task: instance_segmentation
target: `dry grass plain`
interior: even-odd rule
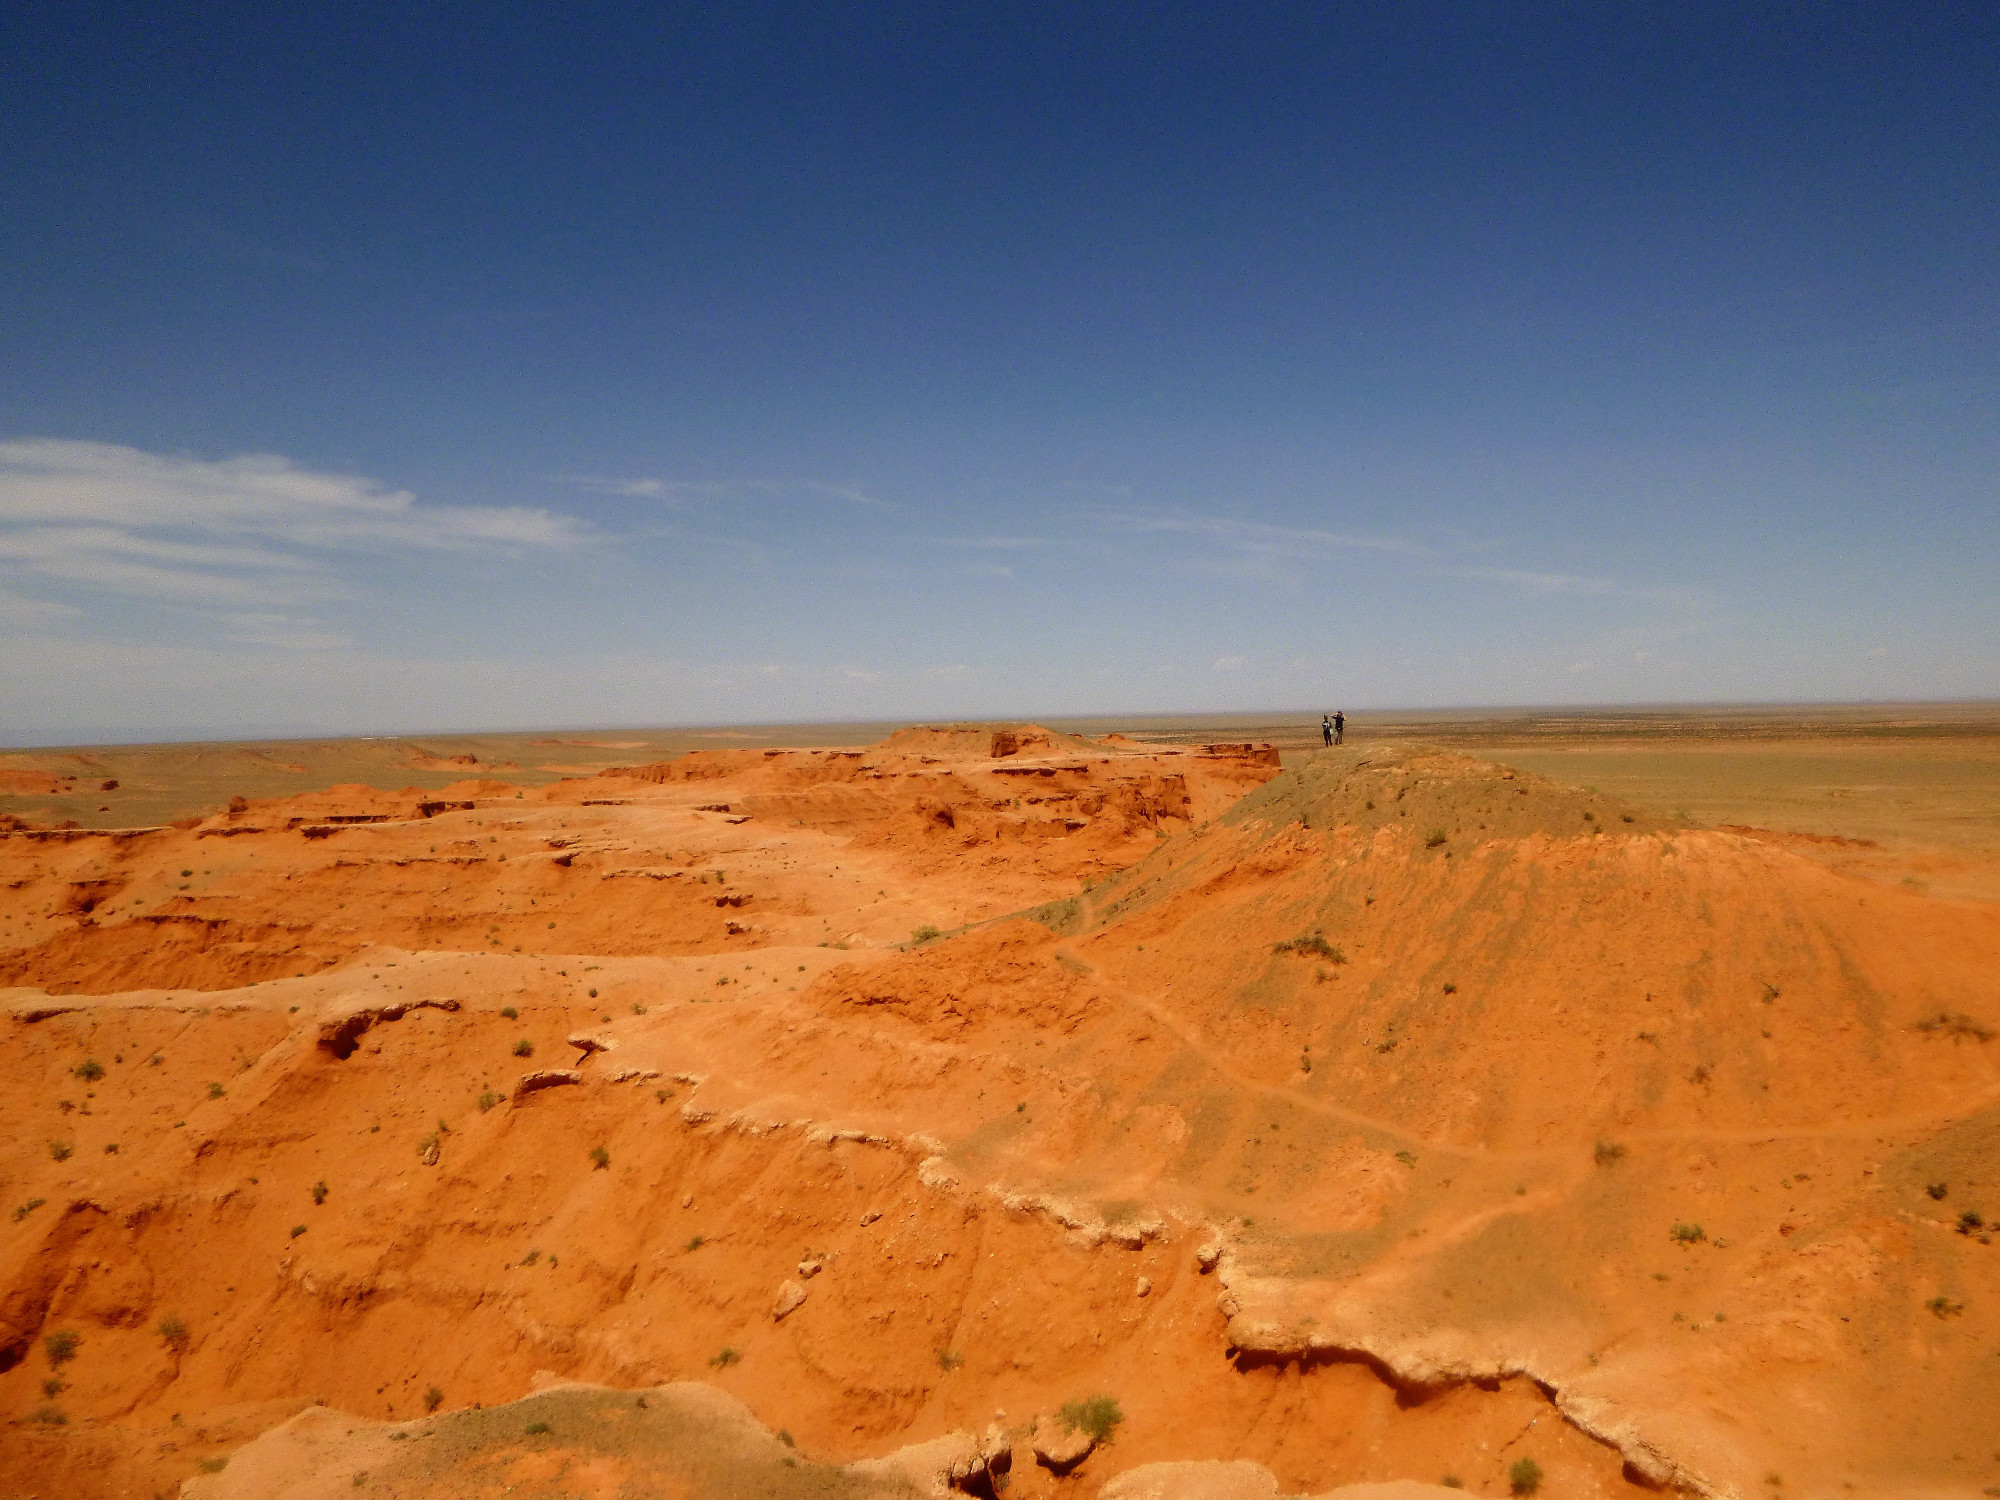
[[[1531,1463],[1545,1495],[1981,1495],[2000,1485],[2000,982],[2000,710],[1907,706],[1666,713],[1351,716],[1344,750],[1319,750],[1316,716],[909,729],[836,725],[9,752],[0,883],[0,1496],[370,1497],[989,1494],[1217,1500],[1514,1491]],[[1064,1431],[1064,1402],[1112,1396],[1123,1419],[1094,1450]]]

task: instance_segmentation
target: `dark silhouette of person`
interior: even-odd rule
[[[1342,744],[1344,740],[1344,731],[1345,721],[1343,712],[1335,711],[1332,721],[1333,737],[1333,744],[1338,745]]]
[[[1322,723],[1323,743],[1329,747],[1334,743],[1334,731],[1331,719],[1323,714]]]

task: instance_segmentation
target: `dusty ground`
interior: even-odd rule
[[[1105,740],[1030,731],[905,731],[867,750],[740,748],[563,777],[484,747],[387,742],[376,781],[267,796],[224,775],[147,793],[190,825],[130,832],[20,826],[0,839],[0,1210],[0,1495],[417,1495],[888,1494],[950,1483],[973,1494],[1261,1497],[1447,1476],[1492,1496],[1531,1458],[1546,1494],[1975,1495],[2000,1482],[2000,1107],[2000,905],[1989,902],[1993,726],[1962,715],[1940,729],[1846,719],[1833,734],[1539,734],[1516,723],[1478,760],[1447,749],[1463,725],[1310,753],[1198,748],[1187,725]],[[1100,1394],[1123,1412],[1110,1441],[1067,1466],[1048,1458],[1063,1403]]]

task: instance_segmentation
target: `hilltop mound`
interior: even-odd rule
[[[961,724],[941,726],[923,725],[900,729],[873,747],[883,753],[932,756],[944,759],[1002,758],[1017,755],[1081,754],[1098,748],[1089,741],[1033,724],[1009,725]]]
[[[1241,799],[1220,820],[1233,828],[1255,822],[1367,833],[1391,827],[1417,828],[1428,836],[1440,831],[1462,843],[1524,838],[1536,834],[1557,838],[1616,832],[1654,832],[1675,826],[1671,821],[1588,790],[1565,787],[1542,778],[1459,754],[1388,746],[1316,752],[1299,767]]]

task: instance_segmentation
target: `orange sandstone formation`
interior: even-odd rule
[[[1023,728],[909,729],[865,750],[704,752],[529,790],[484,780],[424,793],[347,788],[245,805],[182,829],[5,831],[0,1188],[0,1467],[23,1493],[245,1495],[573,1493],[1272,1496],[1444,1479],[1501,1495],[1533,1465],[1548,1494],[1976,1493],[2000,1480],[2000,1260],[1984,1222],[2000,1215],[2000,1010],[1992,976],[2000,909],[1862,883],[1751,832],[1700,831],[1466,757],[1371,747],[1316,754],[1290,772],[1255,745],[1167,751]],[[1119,1419],[1087,1442],[1063,1406],[1112,1397]]]

